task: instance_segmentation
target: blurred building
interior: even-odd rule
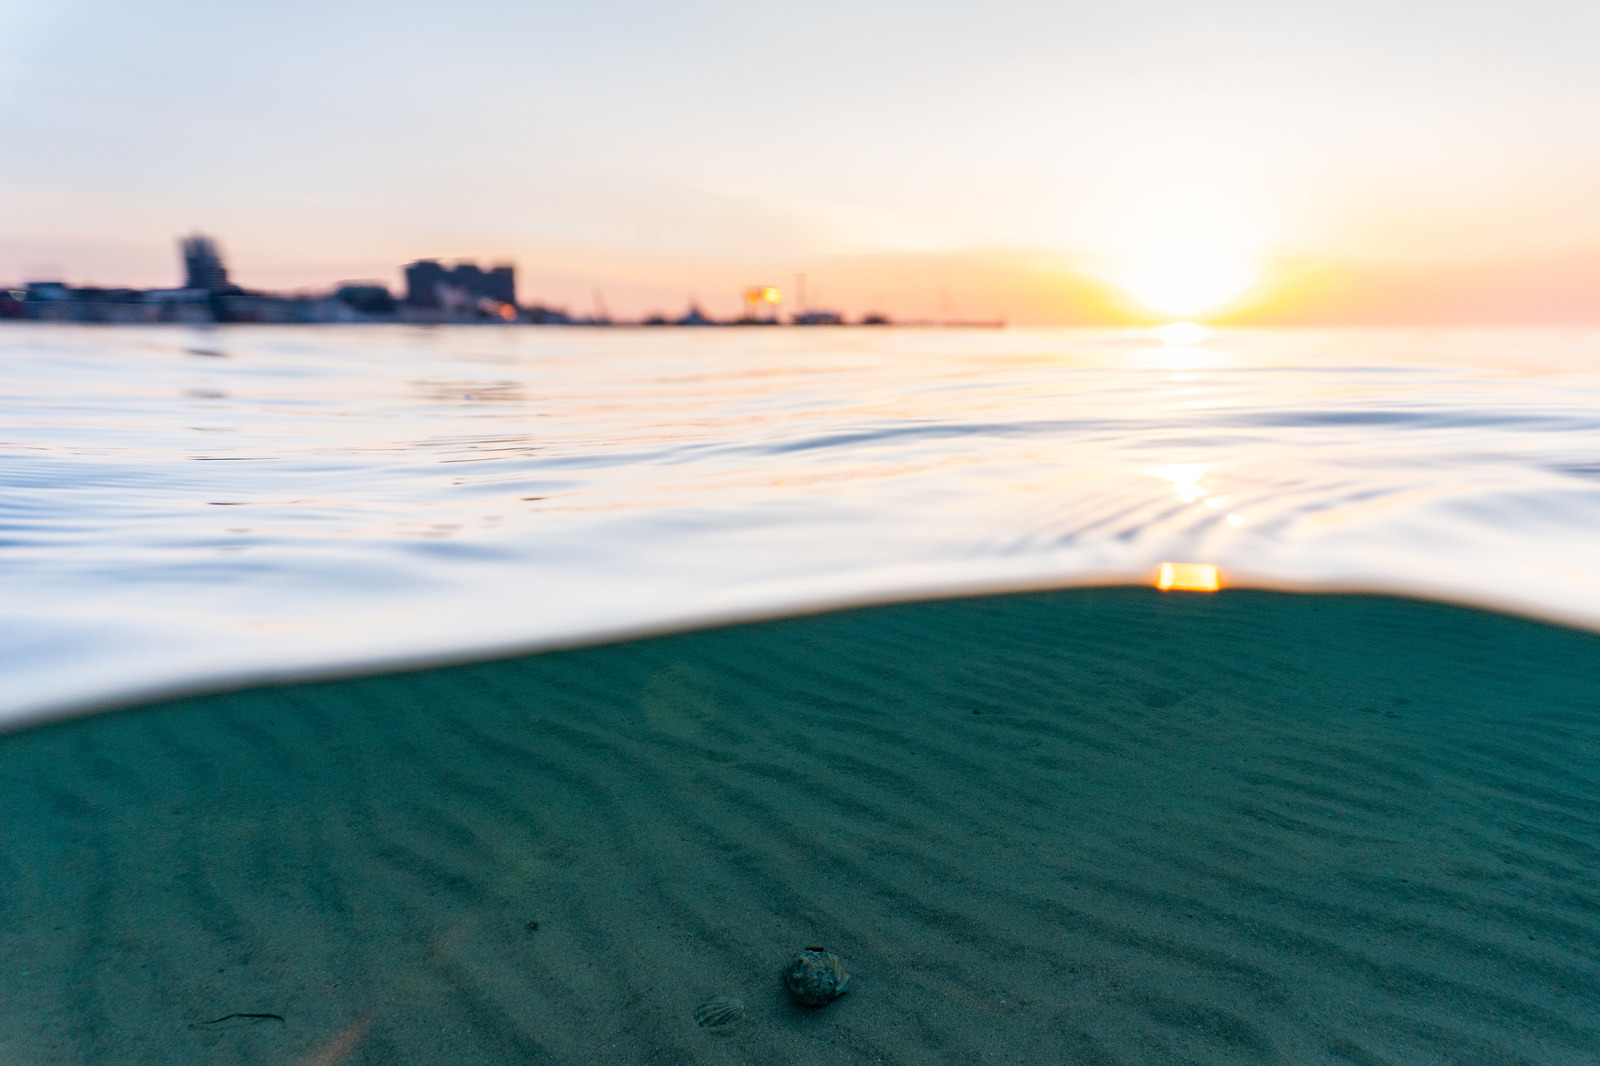
[[[447,267],[436,260],[418,260],[405,267],[406,293],[399,301],[385,284],[375,281],[349,281],[323,292],[275,293],[249,290],[231,282],[216,240],[197,232],[178,241],[184,274],[182,287],[146,290],[118,287],[74,286],[55,280],[35,280],[18,287],[0,287],[0,319],[87,323],[165,323],[188,324],[230,323],[287,324],[412,322],[565,324],[579,321],[560,309],[537,305],[521,308],[516,301],[515,267],[499,263],[485,270],[473,262],[457,262]]]
[[[396,301],[387,286],[377,282],[348,282],[340,285],[334,293],[334,298],[359,314],[376,318],[390,317],[396,312]]]
[[[522,321],[532,324],[541,325],[561,325],[573,323],[574,319],[564,310],[537,305],[522,309]]]
[[[516,307],[515,267],[509,264],[496,264],[488,270],[481,269],[476,263],[459,262],[448,268],[433,258],[411,262],[404,269],[406,284],[405,302],[410,308],[438,312],[445,315],[475,314],[484,300],[497,305]]]
[[[185,272],[184,288],[211,292],[220,292],[229,289],[227,270],[214,239],[197,233],[179,241]]]
[[[799,326],[842,325],[845,317],[839,312],[819,309],[813,309],[794,314],[791,319],[792,323]]]

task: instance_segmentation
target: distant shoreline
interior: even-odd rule
[[[690,324],[633,320],[598,321],[589,319],[550,321],[475,319],[428,320],[395,318],[376,318],[288,320],[221,319],[217,320],[165,319],[145,320],[110,318],[60,318],[0,316],[0,326],[19,324],[158,327],[179,325],[200,326],[309,326],[394,325],[424,327],[462,326],[492,328],[522,327],[654,330],[675,329],[781,328],[786,329],[1006,329],[1011,324],[1004,320],[888,320],[876,322],[848,321],[820,323],[717,321]]]

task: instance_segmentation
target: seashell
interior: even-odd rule
[[[744,1013],[744,1006],[741,1000],[725,996],[719,995],[710,998],[699,1005],[695,1010],[693,1015],[697,1025],[703,1028],[716,1028],[730,1025],[738,1021]]]
[[[783,982],[791,996],[801,1005],[814,1008],[824,1006],[848,990],[849,977],[841,957],[822,948],[809,947],[796,953],[782,972]]]

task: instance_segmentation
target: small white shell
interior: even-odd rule
[[[739,999],[718,995],[710,998],[698,1006],[694,1012],[694,1020],[701,1028],[716,1028],[730,1025],[738,1021],[744,1013],[744,1005]]]

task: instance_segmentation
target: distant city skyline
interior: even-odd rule
[[[177,240],[183,282],[179,286],[73,285],[61,280],[32,279],[22,284],[0,285],[0,320],[60,323],[188,325],[231,324],[285,325],[403,323],[413,325],[454,324],[620,326],[792,326],[890,325],[891,317],[874,311],[852,320],[843,313],[806,304],[804,275],[796,279],[800,299],[786,308],[780,288],[763,284],[745,288],[743,311],[730,317],[710,314],[693,299],[680,314],[612,315],[604,303],[590,315],[519,299],[515,264],[500,262],[485,267],[473,261],[414,260],[403,267],[404,289],[398,296],[387,283],[372,279],[348,280],[321,290],[273,291],[243,286],[232,279],[223,251],[215,237],[197,232]],[[1004,323],[963,321],[947,315],[927,325],[997,326]]]
[[[0,198],[0,283],[44,280],[153,287],[176,285],[170,241],[198,229],[221,238],[234,279],[248,288],[310,290],[368,277],[400,290],[400,265],[420,258],[516,262],[523,298],[587,312],[736,314],[744,287],[808,277],[809,303],[846,312],[1050,323],[1218,316],[1261,322],[1600,322],[1600,137],[1600,5],[1573,0],[1266,3],[1262,1],[1084,3],[864,0],[760,7],[731,3],[481,3],[461,18],[441,18],[435,4],[357,1],[218,10],[195,0],[0,2]]]

